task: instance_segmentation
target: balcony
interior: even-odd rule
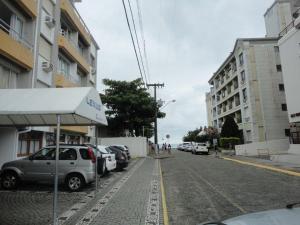
[[[6,23],[1,18],[0,21],[0,43],[1,41],[0,50],[0,54],[6,57],[20,66],[27,70],[32,70],[33,66],[33,60],[32,45],[24,39]]]
[[[90,66],[88,63],[80,53],[79,51],[71,41],[64,36],[63,35],[59,35],[58,38],[58,45],[60,49],[64,51],[64,53],[72,59],[72,60],[77,62],[79,67],[86,73],[90,73]]]
[[[73,7],[69,0],[61,0],[61,10],[68,19],[72,24],[74,26],[75,26],[78,31],[87,45],[90,45],[91,41],[91,38],[90,33],[87,27],[77,11],[75,7]]]
[[[88,132],[88,127],[86,126],[62,126],[61,129],[65,131],[76,132],[76,133],[87,134]]]
[[[54,75],[54,82],[56,87],[80,87],[81,85],[72,80],[67,78],[66,75],[65,75],[61,73]]]
[[[32,18],[36,18],[37,14],[37,1],[35,0],[16,0],[18,1],[14,1],[20,6],[20,8],[24,10],[26,14]]]

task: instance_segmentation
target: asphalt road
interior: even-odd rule
[[[193,225],[208,221],[218,221],[247,213],[271,209],[284,208],[286,204],[294,202],[300,202],[300,178],[241,164],[216,158],[212,155],[192,155],[191,153],[175,151],[173,158],[162,159],[161,164],[166,194],[167,203],[170,225]]]

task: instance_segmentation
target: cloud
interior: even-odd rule
[[[180,142],[183,136],[187,131],[206,124],[205,92],[209,90],[208,80],[231,52],[236,39],[240,37],[263,37],[265,33],[263,15],[267,8],[272,4],[274,0],[242,0],[191,0],[187,1],[177,0],[158,0],[140,1],[143,18],[143,22],[150,69],[150,81],[165,83],[165,88],[158,90],[158,97],[166,101],[176,99],[176,103],[172,103],[164,108],[167,115],[166,119],[159,120],[159,131],[160,141],[166,134],[170,134],[172,143]],[[139,77],[138,69],[121,1],[111,0],[87,0],[76,4],[79,11],[101,48],[98,59],[98,90],[104,89],[100,79],[106,78],[122,80],[132,80]],[[138,19],[136,13],[136,1],[131,1],[136,20],[136,24],[138,27]]]

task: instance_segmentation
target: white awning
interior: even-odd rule
[[[61,125],[77,126],[82,125],[107,125],[104,109],[98,92],[93,87],[82,87],[78,88],[54,88],[32,89],[0,89],[0,126],[53,126],[57,125],[57,120],[56,115],[60,115],[61,119]]]

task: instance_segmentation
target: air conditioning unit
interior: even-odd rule
[[[52,16],[46,15],[45,17],[45,21],[46,25],[50,28],[53,28],[54,27],[56,22],[54,18]]]
[[[53,71],[53,64],[49,63],[51,62],[44,61],[43,63],[42,61],[42,67],[43,71],[47,72],[48,73],[52,71]]]

